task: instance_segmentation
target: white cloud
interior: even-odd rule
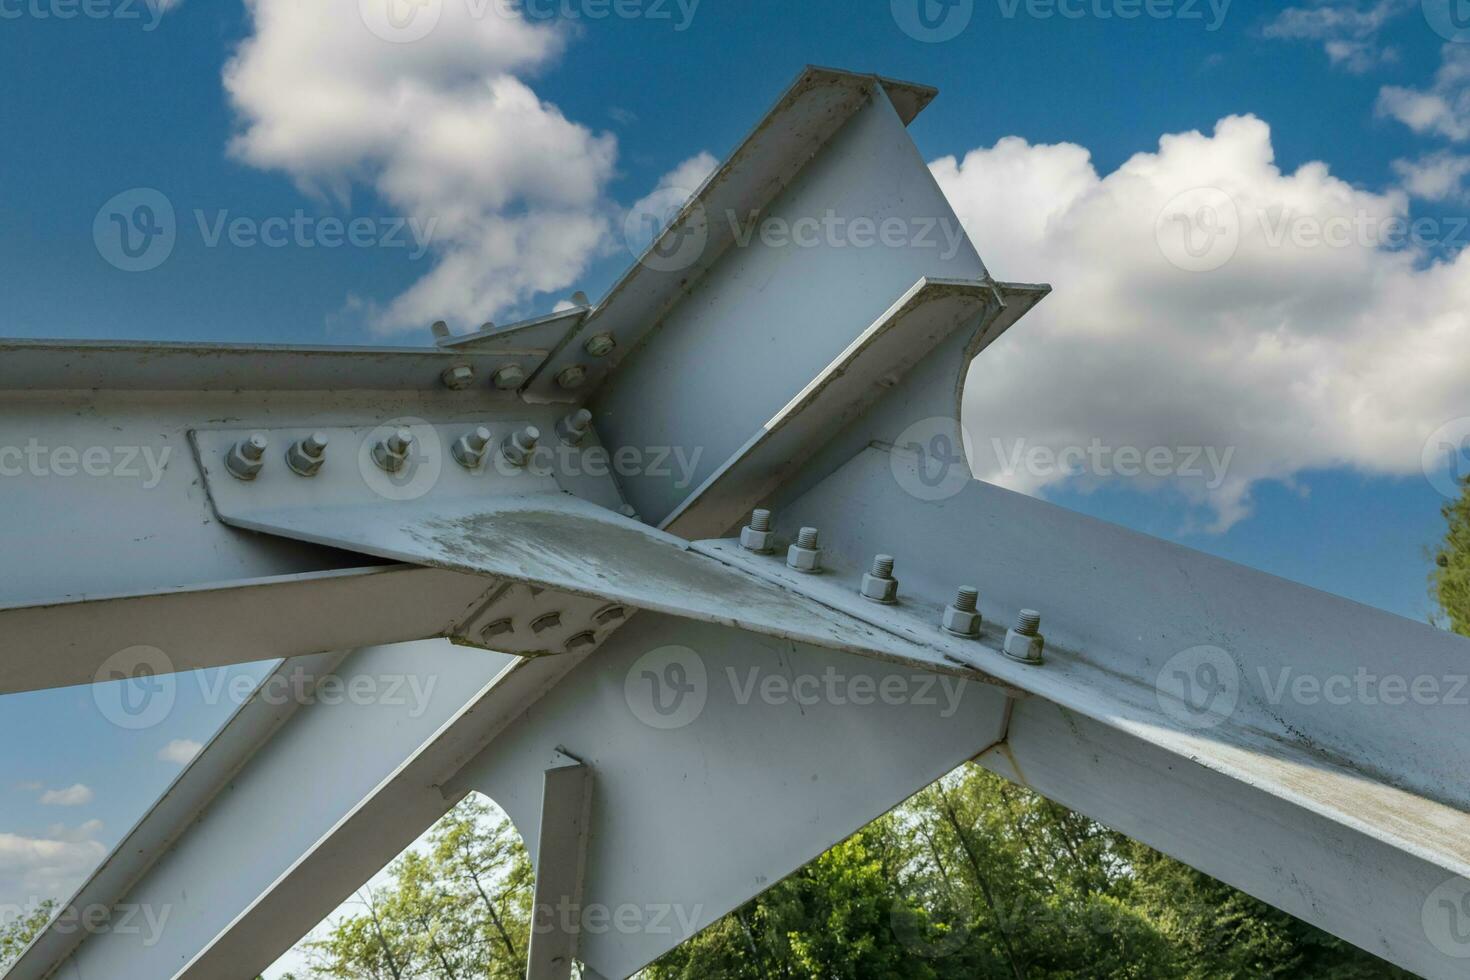
[[[1379,34],[1386,23],[1417,5],[1418,0],[1380,0],[1364,3],[1357,0],[1316,0],[1306,6],[1290,7],[1282,11],[1264,28],[1265,37],[1278,39],[1320,41],[1332,64],[1354,73],[1364,73],[1384,63],[1398,60],[1396,49],[1379,46]]]
[[[106,848],[95,837],[103,829],[100,821],[90,821],[78,828],[51,827],[44,838],[0,831],[0,907],[8,909],[31,909],[48,899],[64,899],[70,896],[83,880],[106,855]]]
[[[1444,46],[1441,66],[1431,87],[1427,91],[1395,86],[1385,86],[1380,93],[1377,110],[1380,115],[1396,119],[1420,134],[1443,136],[1456,142],[1470,140],[1470,46],[1451,43]]]
[[[191,762],[203,747],[201,743],[187,739],[175,739],[166,744],[157,754],[158,760],[183,766]]]
[[[1415,197],[1433,201],[1445,201],[1462,200],[1470,196],[1465,184],[1465,179],[1470,173],[1470,156],[1441,152],[1411,160],[1398,160],[1393,163],[1394,170],[1400,177],[1406,191]]]
[[[1052,453],[1091,446],[1175,449],[1170,466],[1202,472],[1200,478],[1142,474],[1129,479],[1138,488],[1171,488],[1205,509],[1210,527],[1221,530],[1250,513],[1252,487],[1262,480],[1289,481],[1307,469],[1345,465],[1380,474],[1417,473],[1425,439],[1440,423],[1464,414],[1470,362],[1445,353],[1470,348],[1470,251],[1453,261],[1434,261],[1412,249],[1378,247],[1408,214],[1404,192],[1369,193],[1335,178],[1324,163],[1310,163],[1289,174],[1276,168],[1269,126],[1252,116],[1221,119],[1213,134],[1165,135],[1157,152],[1140,153],[1106,176],[1098,175],[1085,148],[1070,144],[1034,146],[1015,138],[931,165],[993,273],[1002,278],[1052,281],[1057,291],[975,363],[964,412],[981,477],[1028,492],[1066,483],[1084,490],[1106,482],[1108,471],[1139,464],[1110,454],[1099,467],[1089,455],[1070,475],[1037,456],[1012,466],[1016,445]],[[1239,248],[1213,272],[1186,272],[1165,258],[1177,244],[1158,225],[1170,201],[1204,186],[1229,195],[1220,213],[1192,210],[1193,222],[1228,221],[1231,206],[1239,216]],[[1186,459],[1191,447],[1209,447],[1228,464],[1213,486],[1210,458]],[[1202,222],[1188,228],[1196,236],[1209,232]]]
[[[471,327],[538,294],[562,289],[574,282],[608,238],[608,205],[603,194],[616,160],[616,140],[569,121],[557,108],[543,101],[517,74],[547,66],[563,49],[564,35],[554,27],[531,24],[503,4],[434,4],[439,19],[424,37],[403,44],[374,35],[360,14],[358,0],[247,0],[255,29],[224,69],[224,84],[242,125],[230,149],[253,166],[284,171],[310,192],[346,201],[358,184],[367,186],[398,214],[432,228],[435,266],[402,295],[366,310],[373,326],[383,332],[420,327],[442,317]]]
[[[79,783],[63,789],[46,790],[40,797],[40,804],[67,807],[85,805],[92,802],[94,798],[94,793],[90,788]]]

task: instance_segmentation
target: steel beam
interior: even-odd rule
[[[532,927],[528,957],[527,980],[569,980],[578,951],[593,797],[593,771],[584,763],[559,753],[557,764],[545,771],[534,893]]]

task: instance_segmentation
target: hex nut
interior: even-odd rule
[[[895,604],[898,586],[898,580],[892,577],[882,578],[869,572],[864,575],[860,594],[872,601],[884,604]]]
[[[232,476],[243,481],[253,481],[264,467],[264,454],[269,444],[267,437],[261,433],[255,433],[247,439],[236,444],[226,456],[225,466]]]
[[[769,554],[774,550],[775,540],[775,532],[771,530],[759,531],[750,526],[742,528],[740,539],[741,544],[744,549],[758,554]]]
[[[518,390],[524,383],[527,377],[524,370],[519,364],[511,364],[498,369],[493,376],[494,387],[500,390]]]
[[[1026,635],[1019,632],[1014,628],[1007,632],[1003,647],[1004,654],[1011,659],[1024,663],[1033,664],[1039,664],[1043,662],[1044,637],[1040,635]]]
[[[291,445],[286,454],[288,467],[296,474],[303,477],[313,477],[318,474],[325,462],[325,452],[329,439],[323,432],[316,432],[305,439],[297,441]]]
[[[451,366],[442,373],[441,378],[446,387],[452,390],[465,390],[473,386],[475,381],[475,373],[472,366],[462,364]]]
[[[972,638],[978,635],[981,622],[981,615],[975,611],[964,611],[952,605],[946,608],[943,619],[943,627],[946,632],[956,636]]]
[[[600,333],[588,339],[583,347],[587,354],[594,357],[605,357],[611,354],[616,348],[616,339],[610,333]]]
[[[579,388],[585,383],[588,373],[586,368],[581,365],[572,365],[559,372],[556,379],[558,386],[566,390],[573,390]]]

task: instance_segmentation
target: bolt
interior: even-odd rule
[[[742,529],[740,539],[742,547],[748,551],[759,554],[770,554],[774,549],[774,534],[771,530],[772,512],[764,508],[753,511],[749,525]]]
[[[556,381],[560,388],[568,390],[576,389],[585,383],[587,376],[587,369],[580,365],[572,365],[562,370],[557,376]]]
[[[1015,626],[1007,633],[1003,647],[1005,655],[1020,662],[1035,665],[1042,664],[1045,639],[1039,632],[1041,616],[1036,610],[1024,609],[1019,613]]]
[[[979,593],[978,589],[964,585],[957,590],[954,601],[945,611],[942,624],[944,629],[952,635],[968,638],[978,637],[982,616],[977,612]]]
[[[286,455],[288,466],[292,471],[303,477],[314,477],[320,470],[325,461],[325,453],[328,443],[327,434],[320,432],[315,432],[306,438],[295,443],[291,446]]]
[[[517,467],[523,467],[527,465],[538,444],[541,434],[535,426],[527,426],[507,437],[501,444],[501,452],[506,461]]]
[[[488,428],[481,426],[459,438],[453,446],[451,452],[455,459],[465,468],[471,470],[479,469],[483,462],[487,447],[492,438],[492,434]]]
[[[399,428],[391,435],[377,443],[372,452],[373,459],[380,468],[389,473],[398,473],[406,463],[414,442],[414,434],[408,428]]]
[[[583,347],[586,353],[594,357],[605,357],[611,354],[617,347],[615,336],[608,333],[600,333],[589,338]]]
[[[819,573],[821,569],[821,550],[818,545],[819,535],[818,529],[811,527],[804,527],[799,532],[797,542],[788,549],[787,563],[790,568],[809,574]]]
[[[226,456],[226,467],[230,473],[238,479],[245,481],[253,481],[264,467],[264,454],[269,445],[267,437],[260,433],[256,433],[235,445]]]
[[[510,364],[498,369],[493,376],[492,381],[494,387],[500,390],[517,390],[524,384],[526,377],[524,369],[518,364]]]
[[[481,632],[481,638],[488,641],[497,637],[514,632],[514,625],[512,620],[507,618],[493,622],[485,627]]]
[[[441,376],[443,383],[451,390],[464,390],[472,387],[475,381],[475,373],[473,367],[466,365],[455,365],[445,370]]]
[[[575,652],[582,649],[586,649],[595,646],[598,642],[595,633],[587,631],[575,635],[569,638],[566,643],[566,648],[568,652]]]
[[[446,322],[441,320],[432,324],[431,331],[436,342],[441,342],[451,337],[451,332],[449,327]]]
[[[552,612],[539,617],[531,622],[531,629],[537,634],[553,629],[558,628],[561,624],[562,618],[560,612]]]
[[[626,607],[619,605],[611,605],[600,610],[594,614],[593,619],[598,626],[607,626],[625,618],[627,614]]]
[[[583,291],[575,291],[572,297],[572,303],[579,307],[585,307],[590,305],[590,301],[587,293]]]
[[[870,572],[864,576],[860,593],[869,600],[884,604],[893,604],[896,600],[898,581],[892,576],[896,560],[890,555],[879,554],[875,557]]]
[[[570,414],[557,423],[556,432],[561,442],[569,446],[576,446],[581,444],[588,434],[593,416],[591,412],[584,408]]]

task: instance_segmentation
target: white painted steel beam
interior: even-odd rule
[[[578,952],[594,787],[592,770],[584,763],[559,753],[557,763],[545,772],[534,891],[532,925],[528,957],[527,980],[569,980]]]

